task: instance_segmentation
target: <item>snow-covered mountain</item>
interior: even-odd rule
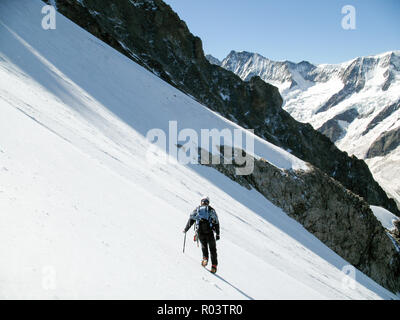
[[[255,53],[233,51],[222,61],[208,57],[210,62],[221,66],[237,74],[244,80],[249,80],[254,76],[258,76],[265,81],[278,87],[284,99],[283,108],[287,111],[297,120],[311,125],[326,135],[341,149],[366,161],[375,178],[388,193],[400,203],[400,64],[400,51],[394,51],[372,56],[360,57],[341,64],[331,65],[327,64],[315,65],[305,61],[298,63],[273,61]]]
[[[0,68],[0,250],[3,258],[0,267],[0,298],[50,298],[197,299],[382,299],[397,298],[356,269],[354,286],[341,270],[349,264],[254,189],[246,189],[212,168],[162,161],[162,154],[154,151],[145,136],[150,129],[158,128],[168,132],[170,120],[176,120],[180,128],[239,129],[244,135],[250,133],[208,109],[58,14],[56,30],[43,30],[41,24],[43,3],[38,0],[2,0],[0,4],[0,44]],[[182,230],[191,211],[202,195],[210,195],[212,204],[219,214],[222,228],[218,249],[220,259],[219,272],[215,277],[200,267],[200,251],[192,241],[188,241],[185,254],[182,254],[183,235]],[[307,170],[307,165],[287,152],[255,136],[255,156],[264,159],[278,169]]]

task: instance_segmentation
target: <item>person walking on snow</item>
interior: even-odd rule
[[[201,199],[201,205],[196,208],[191,214],[188,221],[186,226],[183,232],[186,233],[190,229],[193,224],[195,224],[195,241],[197,240],[197,236],[200,241],[203,255],[203,259],[201,263],[204,268],[208,264],[209,256],[209,250],[211,254],[211,261],[212,265],[211,270],[212,273],[216,273],[217,269],[218,262],[217,257],[216,240],[220,240],[220,227],[218,217],[215,210],[209,205],[210,201],[208,197]],[[216,237],[214,239],[214,232],[216,233]]]

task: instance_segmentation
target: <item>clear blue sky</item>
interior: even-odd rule
[[[164,0],[187,24],[192,33],[202,38],[205,54],[209,53],[220,59],[224,58],[231,50],[257,52],[273,60],[288,60],[296,62],[307,60],[314,63],[337,63],[346,61],[356,57],[380,53],[393,50],[400,50],[400,0],[243,0]],[[342,25],[342,7],[346,5],[353,5],[356,10],[356,30],[343,30]]]

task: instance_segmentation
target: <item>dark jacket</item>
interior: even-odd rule
[[[197,229],[199,234],[203,234],[212,233],[214,230],[217,236],[219,236],[220,232],[220,227],[218,217],[215,210],[210,206],[198,206],[191,214],[184,230],[186,232],[190,229],[193,224],[196,223],[197,225]],[[208,210],[209,218],[209,220],[200,219],[198,215],[199,211],[202,207],[206,207],[206,210]]]

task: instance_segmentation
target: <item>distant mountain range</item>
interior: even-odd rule
[[[306,61],[298,63],[287,61],[273,61],[256,53],[231,51],[227,57],[221,61],[210,55],[206,55],[209,62],[220,66],[239,75],[243,80],[248,81],[254,76],[258,76],[265,81],[278,87],[284,101],[283,108],[287,111],[297,120],[304,123],[309,123],[316,129],[331,139],[340,149],[365,160],[369,166],[375,178],[388,193],[400,203],[400,51],[393,51],[373,56],[360,57],[340,64],[327,64],[315,65]]]

